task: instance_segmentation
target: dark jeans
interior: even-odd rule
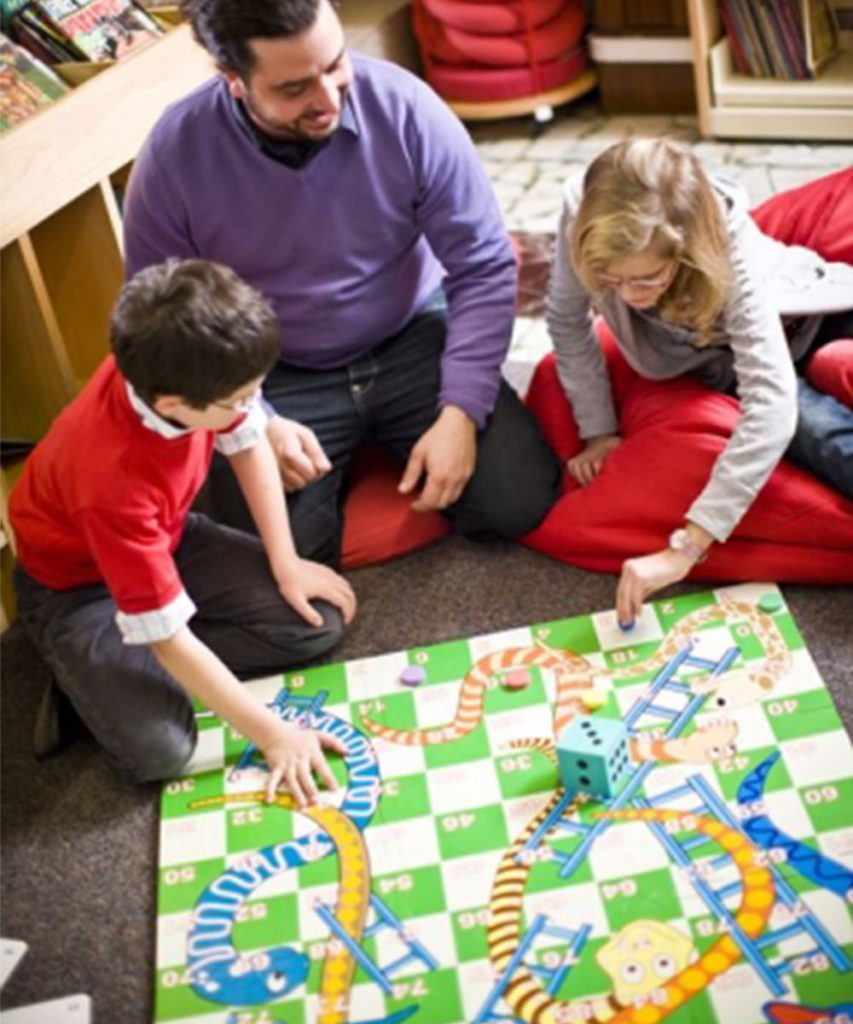
[[[795,432],[784,457],[848,498],[853,498],[853,412],[835,398],[813,388],[805,378],[809,360],[820,347],[836,339],[853,338],[853,311],[847,310],[825,316],[809,348],[796,363],[798,416]],[[704,377],[700,369],[696,376],[737,399],[738,394],[731,350],[723,349]]]
[[[179,774],[194,750],[197,734],[193,706],[187,692],[162,668],[147,645],[125,645],[115,622],[116,607],[104,585],[90,585],[59,592],[39,584],[19,566],[14,575],[20,614],[30,634],[80,718],[117,763],[143,781]],[[322,627],[311,627],[284,601],[271,574],[259,539],[215,523],[204,516],[191,514],[174,558],[185,588],[198,609],[188,626],[239,678],[275,673],[323,654],[340,639],[344,627],[338,610],[324,602],[314,602],[325,618]]]
[[[387,450],[402,469],[414,444],[435,421],[440,383],[440,362],[445,340],[447,315],[443,296],[438,296],[403,330],[346,367],[325,371],[303,370],[279,362],[265,381],[264,396],[279,414],[307,425],[315,432],[334,468],[323,478],[288,496],[288,506],[296,546],[303,556],[337,565],[340,558],[343,507],[348,472],[355,449],[364,441],[376,442]],[[536,527],[559,495],[561,469],[533,418],[510,387],[503,381],[496,407],[478,436],[476,470],[459,499],[444,512],[459,532],[471,538],[515,538]],[[254,530],[249,512],[224,459],[214,460],[208,491],[211,511],[218,519],[245,530]]]
[[[810,358],[818,348],[836,339],[853,338],[853,309],[826,316],[808,352],[797,364],[798,378],[798,422],[796,432],[786,453],[786,458],[801,468],[811,473],[848,498],[853,498],[853,412],[831,395],[824,394],[811,386],[804,376]]]

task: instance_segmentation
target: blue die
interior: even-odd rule
[[[628,731],[623,722],[583,716],[579,716],[563,729],[557,741],[557,750],[561,780],[566,790],[576,792],[583,791],[599,799],[608,799],[616,793],[627,775],[631,774],[632,764],[628,747]]]

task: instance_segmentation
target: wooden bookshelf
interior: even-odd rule
[[[62,408],[73,398],[108,351],[107,330],[111,309],[123,278],[121,223],[114,185],[123,180],[146,135],[166,107],[214,73],[210,58],[192,39],[188,26],[179,26],[151,46],[109,67],[0,137],[0,169],[4,198],[0,220],[0,430],[4,438],[39,439]],[[3,532],[3,613],[10,619],[8,570],[13,544],[5,514],[6,497],[20,465],[3,466],[0,482],[0,528]]]
[[[744,76],[734,70],[718,12],[718,0],[687,0],[693,49],[697,104],[700,131],[706,136],[849,141],[853,136],[853,33],[841,33],[841,51],[828,61],[814,81],[785,81]]]

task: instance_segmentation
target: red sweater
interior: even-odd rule
[[[172,555],[180,539],[191,504],[206,477],[217,435],[212,431],[192,430],[170,439],[145,425],[129,399],[125,380],[110,356],[98,369],[84,390],[60,415],[26,462],[23,474],[11,498],[10,517],[18,545],[18,558],[26,571],[45,586],[58,590],[104,581],[121,612],[131,615],[165,607],[183,591]]]

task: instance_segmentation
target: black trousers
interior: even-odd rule
[[[116,607],[104,585],[91,585],[58,592],[36,582],[19,565],[15,578],[19,612],[34,642],[50,666],[58,684],[92,734],[119,765],[141,780],[166,778],[179,773],[195,749],[197,735],[195,712],[189,694],[163,669],[147,645],[125,645],[115,622]],[[188,626],[238,677],[247,678],[276,673],[324,654],[340,639],[344,628],[339,610],[322,601],[313,602],[325,619],[321,627],[310,626],[284,601],[271,574],[263,547],[257,538],[215,523],[203,515],[191,514],[174,557],[185,589],[198,609]]]
[[[356,448],[367,439],[385,448],[402,469],[415,443],[436,419],[441,381],[440,363],[445,341],[447,314],[443,296],[440,292],[407,327],[346,367],[327,371],[306,370],[279,363],[265,380],[264,396],[280,415],[299,421],[313,430],[334,467],[325,477],[288,496],[288,506],[295,543],[301,555],[337,566],[340,558],[343,508],[349,467]],[[459,499],[444,512],[459,532],[471,538],[515,538],[535,528],[560,494],[561,467],[533,418],[510,387],[502,382],[496,407],[478,436],[476,470]],[[247,507],[224,459],[215,459],[208,486],[209,509],[216,519],[245,530],[254,529]]]

